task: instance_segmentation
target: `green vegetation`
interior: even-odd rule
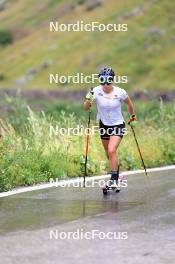
[[[7,31],[4,31],[0,30],[0,46],[6,46],[12,43],[13,42],[13,38],[11,33]]]
[[[52,106],[46,102],[42,102],[44,111],[32,111],[26,102],[18,98],[11,98],[7,97],[3,101],[3,119],[0,120],[2,137],[0,147],[0,191],[5,191],[13,188],[17,186],[31,185],[43,182],[48,182],[50,178],[60,178],[58,179],[83,175],[84,154],[85,146],[85,135],[68,135],[60,136],[59,134],[51,137],[50,130],[50,126],[61,128],[75,127],[78,124],[86,128],[87,113],[82,111],[81,104],[71,104],[71,106],[66,102],[53,102]],[[174,133],[175,111],[175,105],[172,103],[163,104],[163,102],[143,102],[141,104],[136,102],[136,111],[140,120],[139,124],[136,128],[137,135],[141,146],[146,164],[150,167],[160,166],[175,163],[175,157]],[[89,175],[96,174],[106,173],[107,169],[107,162],[100,141],[99,134],[91,135],[90,142],[88,169]],[[142,168],[140,160],[131,131],[128,129],[128,135],[124,138],[120,147],[120,161],[122,170]],[[92,124],[97,125],[94,119],[94,111],[93,114]],[[125,108],[124,111],[125,118],[127,118],[127,113]],[[75,110],[75,114],[71,113]]]
[[[61,75],[73,75],[79,72],[86,74],[96,73],[98,69],[101,65],[111,65],[116,71],[119,76],[127,75],[129,80],[129,84],[122,84],[121,86],[130,90],[152,89],[171,90],[175,89],[174,68],[175,53],[174,50],[174,26],[173,22],[175,5],[174,1],[161,0],[157,1],[150,0],[146,1],[142,0],[128,0],[124,1],[120,0],[116,2],[116,0],[102,1],[102,5],[98,6],[89,12],[87,6],[88,0],[80,1],[75,1],[71,0],[65,1],[45,0],[41,1],[25,0],[27,1],[20,0],[16,1],[10,1],[6,8],[0,12],[0,23],[2,29],[12,31],[15,42],[5,48],[0,48],[0,64],[1,74],[6,77],[0,79],[0,87],[47,88],[63,87],[55,84],[50,85],[48,77],[49,73],[58,73]],[[60,32],[49,32],[49,21],[56,21],[62,23],[75,22],[79,20],[88,23],[94,21],[98,21],[102,23],[128,24],[128,32]],[[86,89],[87,85],[80,85],[70,84],[68,88],[81,89]]]

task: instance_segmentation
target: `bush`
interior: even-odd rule
[[[12,33],[8,31],[0,30],[0,45],[2,46],[6,46],[12,43],[13,42],[13,38]]]
[[[5,75],[1,73],[0,74],[0,81],[4,81],[5,77]]]

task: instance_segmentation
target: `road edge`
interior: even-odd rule
[[[0,198],[10,196],[17,194],[33,191],[46,189],[60,186],[64,183],[70,184],[75,183],[79,183],[83,182],[83,177],[78,177],[80,178],[75,178],[63,180],[58,181],[60,182],[50,183],[46,183],[38,184],[34,186],[21,187],[5,192],[1,192],[0,194]],[[167,166],[161,167],[147,169],[148,172],[155,172],[169,170],[175,169],[175,165],[171,165]],[[144,173],[144,170],[134,170],[132,171],[127,171],[121,172],[120,176],[127,176],[135,174],[139,174]],[[109,177],[109,174],[105,174],[107,175],[100,175],[96,176],[86,177],[86,180],[90,181],[92,180],[96,180],[105,179]]]

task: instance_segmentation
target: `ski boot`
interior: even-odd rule
[[[103,194],[106,195],[109,193],[110,193],[115,190],[116,192],[120,192],[120,187],[118,186],[119,170],[117,171],[113,171],[111,172],[111,176],[110,180],[109,180],[107,185],[103,188]]]

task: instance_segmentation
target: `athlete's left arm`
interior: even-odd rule
[[[129,96],[123,101],[127,104],[128,107],[128,111],[130,115],[130,116],[134,117],[134,115],[136,120],[136,113],[135,115],[133,104]]]

